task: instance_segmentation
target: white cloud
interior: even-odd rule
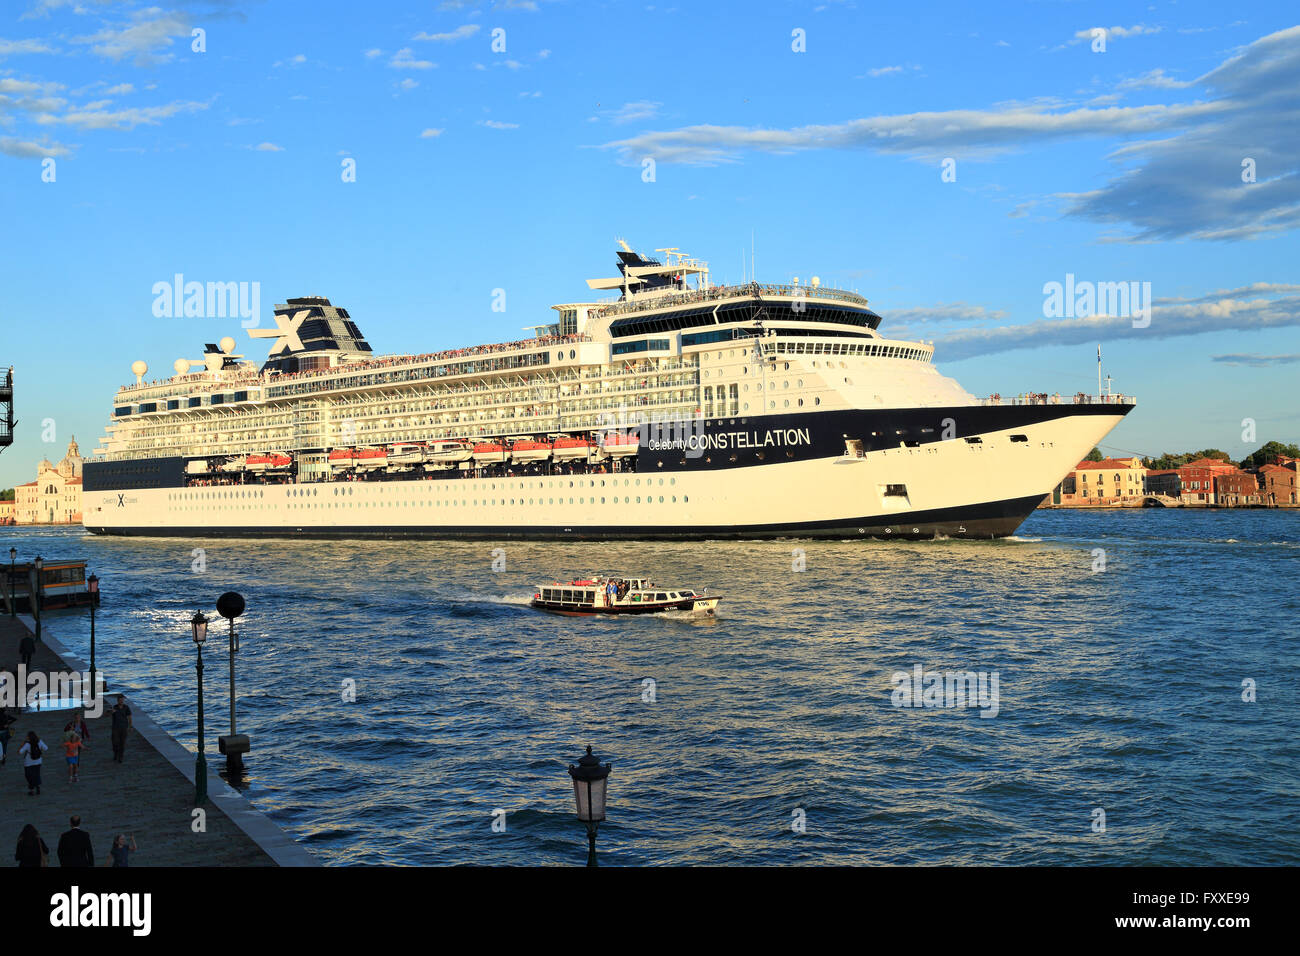
[[[90,45],[94,54],[117,61],[130,57],[139,65],[162,62],[171,59],[173,54],[161,51],[171,47],[179,37],[190,38],[192,19],[180,11],[166,12],[155,6],[135,12],[132,16],[134,22],[129,26],[118,28],[107,28],[96,33],[72,38],[73,43]]]
[[[372,48],[365,51],[363,55],[368,59],[372,59],[383,55],[383,50],[379,48]]]
[[[445,130],[441,128],[426,128],[421,132],[420,137],[426,139],[439,137]]]
[[[1129,27],[1118,26],[1104,27],[1095,27],[1077,31],[1070,43],[1075,44],[1086,41],[1091,41],[1094,37],[1094,31],[1100,29],[1105,30],[1107,40],[1114,38],[1127,38],[1160,33],[1163,29],[1158,26],[1153,27],[1140,24]]]
[[[1300,354],[1280,354],[1268,355],[1252,353],[1235,353],[1212,356],[1212,361],[1232,366],[1240,366],[1260,368],[1283,365],[1300,363]]]
[[[65,124],[84,129],[114,129],[129,130],[141,125],[157,125],[163,120],[181,113],[194,112],[207,109],[209,104],[190,101],[178,101],[163,106],[141,107],[112,111],[101,109],[76,108],[61,115],[46,113],[39,114],[35,120],[42,125]]]
[[[42,158],[48,156],[61,157],[69,154],[70,150],[61,144],[54,143],[42,144],[10,138],[0,137],[0,153],[11,157],[28,159],[33,158]]]
[[[1281,233],[1300,226],[1300,30],[1297,26],[1260,38],[1189,85],[1210,94],[1194,101],[1136,106],[1083,107],[1049,101],[995,105],[989,108],[875,116],[838,123],[779,128],[701,125],[645,133],[601,145],[631,166],[650,156],[660,162],[706,165],[738,162],[747,151],[785,154],[826,149],[859,149],[935,162],[946,156],[975,159],[1050,143],[1087,138],[1133,140],[1108,154],[1118,171],[1101,187],[1085,192],[1060,192],[1067,216],[1128,227],[1102,241],[1141,242],[1186,238],[1217,240],[1252,238]],[[1258,182],[1244,183],[1240,176],[1244,159],[1253,160]],[[1162,81],[1147,73],[1148,84]]]
[[[390,61],[389,66],[395,69],[406,69],[423,70],[435,68],[437,64],[430,61],[415,58],[411,48],[402,48],[396,52]]]
[[[415,88],[419,85],[418,81],[408,77],[395,84],[399,89],[406,90],[410,90]]]
[[[1019,325],[953,331],[936,339],[936,359],[950,361],[1026,348],[1073,345],[1121,339],[1136,342],[1209,333],[1220,335],[1229,331],[1249,331],[1300,326],[1300,295],[1258,294],[1260,287],[1291,291],[1296,287],[1286,284],[1257,284],[1188,299],[1157,298],[1151,307],[1150,324],[1144,328],[1134,328],[1132,317],[1102,317],[1038,320]]]
[[[1117,90],[1154,89],[1184,89],[1193,85],[1191,82],[1179,81],[1167,75],[1163,69],[1158,68],[1147,71],[1135,78],[1123,80],[1117,86]]]
[[[519,124],[513,123],[503,122],[495,120],[480,120],[479,125],[494,129],[502,130],[515,129],[519,128]]]
[[[277,152],[284,151],[284,148],[270,142],[263,142],[254,147],[248,147],[256,151],[269,152]]]
[[[422,32],[413,37],[415,41],[438,42],[450,43],[469,38],[479,32],[481,28],[478,24],[465,24],[450,32],[433,34]]]
[[[51,53],[55,50],[42,40],[36,39],[11,40],[0,38],[0,57],[25,54]]]
[[[876,68],[868,70],[867,75],[874,78],[903,72],[903,67],[895,65]]]

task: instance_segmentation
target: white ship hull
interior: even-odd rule
[[[980,433],[978,445],[961,438],[866,452],[862,457],[834,456],[710,470],[397,481],[321,482],[292,485],[264,484],[97,491],[86,495],[85,524],[93,532],[126,535],[560,538],[873,537],[887,538],[992,537],[1010,534],[1077,462],[1120,421],[1128,408],[1059,407],[1059,418]],[[885,493],[902,486],[906,495]]]

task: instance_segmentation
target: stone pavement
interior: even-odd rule
[[[50,850],[50,866],[58,866],[56,847],[59,835],[69,828],[69,815],[81,815],[83,828],[92,836],[96,865],[107,863],[113,837],[119,833],[134,834],[138,850],[131,858],[131,866],[220,866],[319,865],[317,861],[220,779],[215,772],[225,761],[213,749],[208,755],[210,800],[206,805],[206,832],[193,832],[193,755],[153,723],[128,696],[135,725],[127,739],[124,764],[112,759],[109,709],[115,698],[109,697],[98,719],[87,718],[90,734],[89,748],[81,756],[80,783],[69,783],[62,743],[63,730],[73,711],[22,712],[12,726],[6,765],[0,768],[0,865],[14,865],[12,849],[24,824],[34,823]],[[41,795],[28,797],[20,749],[29,730],[35,730],[49,748],[43,761]],[[84,669],[84,664],[63,649],[46,628],[47,641],[38,644],[31,670],[45,673]],[[0,616],[0,669],[16,673],[19,641],[28,631],[24,617]]]

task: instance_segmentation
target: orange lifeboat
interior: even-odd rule
[[[516,461],[539,461],[547,459],[552,454],[552,444],[548,442],[526,439],[522,439],[514,442],[511,446],[511,456]]]
[[[555,439],[553,447],[553,453],[556,460],[584,459],[597,450],[595,445],[590,439],[568,436]]]
[[[616,431],[610,431],[603,435],[601,444],[604,451],[611,456],[624,456],[636,454],[639,448],[639,433],[635,431],[624,432]]]
[[[507,455],[507,448],[502,442],[481,442],[474,445],[473,458],[478,461],[504,462]]]

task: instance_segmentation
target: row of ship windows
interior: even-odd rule
[[[260,499],[265,497],[267,490],[260,488],[234,488],[227,490],[199,490],[169,493],[168,500],[174,501],[248,499]],[[585,482],[581,479],[561,480],[531,481],[532,488],[582,488]],[[323,493],[324,484],[308,487],[290,487],[287,495],[292,498],[317,496]],[[433,482],[395,482],[394,493],[399,489],[422,488],[430,495],[439,485]],[[355,494],[355,485],[333,484],[330,490],[334,496],[349,496]],[[593,479],[585,480],[586,487],[618,487],[619,479]],[[676,478],[644,478],[644,486],[675,486]],[[470,486],[470,491],[495,490],[498,483],[492,482],[485,487],[476,483]],[[641,487],[643,479],[624,478],[621,483],[626,487]],[[389,490],[383,483],[377,489],[379,494],[384,494]]]
[[[505,506],[523,506],[526,500],[521,497],[508,499],[455,499],[424,502],[425,505],[456,507]],[[386,504],[392,507],[409,507],[422,503],[406,500],[391,502],[334,502],[288,503],[288,509],[302,509],[339,508],[343,504],[364,507],[380,507]],[[604,495],[599,498],[599,503],[630,504],[654,504],[657,498],[652,495],[625,496],[614,496],[610,503]],[[597,504],[596,496],[579,496],[568,498],[567,504]],[[553,496],[546,498],[528,498],[526,504],[530,506],[547,504],[554,505],[558,502]],[[679,497],[675,495],[658,495],[657,503],[677,503]],[[205,510],[197,505],[183,505],[178,510]],[[681,503],[689,503],[689,496],[681,496]],[[235,505],[236,508],[249,509],[253,505]],[[565,498],[559,497],[558,504],[565,505]],[[273,507],[260,504],[260,508]]]

